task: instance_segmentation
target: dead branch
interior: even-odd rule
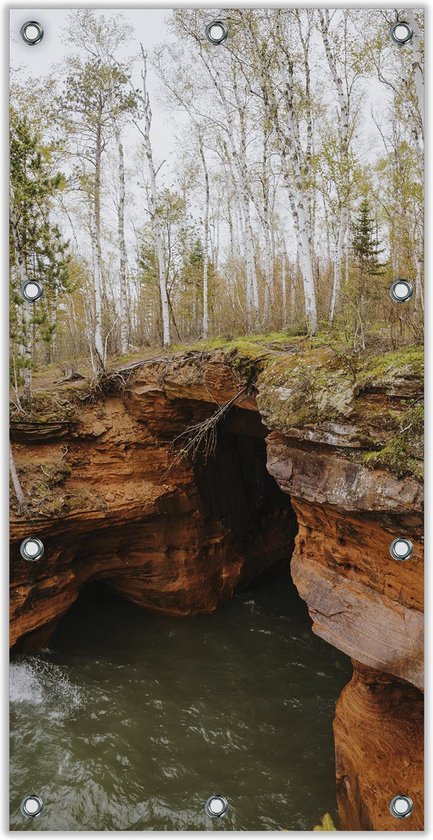
[[[167,469],[167,474],[172,468],[172,467],[182,459],[188,458],[194,462],[199,458],[205,463],[211,458],[215,457],[217,441],[217,427],[220,422],[237,400],[248,393],[248,386],[244,386],[232,398],[222,405],[209,417],[187,428],[174,438],[171,445],[171,450],[177,453]]]
[[[29,509],[28,503],[24,495],[19,479],[15,464],[11,445],[10,444],[9,453],[9,465],[12,483],[18,503],[18,515],[28,515]]]

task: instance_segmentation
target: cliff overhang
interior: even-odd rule
[[[30,515],[12,519],[11,629],[13,643],[27,641],[38,644],[55,625],[88,580],[103,579],[124,596],[149,609],[180,615],[213,610],[238,587],[291,553],[296,517],[298,532],[291,562],[292,578],[309,608],[315,633],[353,658],[356,673],[338,703],[335,726],[339,799],[342,827],[413,830],[422,826],[422,775],[419,752],[422,743],[423,605],[422,538],[421,353],[414,348],[360,360],[333,347],[302,339],[275,347],[271,342],[182,352],[130,364],[106,376],[96,387],[86,384],[36,396],[45,416],[17,417],[12,422],[15,458],[24,490],[33,501]],[[186,442],[207,425],[219,439],[214,453],[206,461],[206,446],[195,461],[181,455]],[[398,792],[409,792],[415,804],[414,815],[397,826],[385,804]],[[30,533],[45,540],[44,567],[21,560],[19,542]],[[409,535],[415,549],[409,561],[397,562],[388,553],[392,539]],[[380,796],[374,794],[367,758],[375,742],[375,769],[384,783]],[[411,724],[405,727],[402,710],[411,707]],[[404,763],[395,758],[403,743],[407,751]],[[222,418],[215,433],[211,420],[220,410]]]

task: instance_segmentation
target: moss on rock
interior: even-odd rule
[[[259,391],[257,400],[259,409],[266,419],[270,428],[285,432],[289,429],[325,421],[340,421],[346,419],[351,413],[354,394],[354,384],[347,369],[342,368],[336,355],[328,347],[315,350],[307,350],[302,354],[288,354],[267,365],[259,377],[258,384]]]
[[[143,362],[143,374],[162,382],[172,372],[176,380],[181,379],[183,397],[201,390],[196,387],[209,372],[214,389],[224,391],[247,385],[257,392],[257,405],[268,428],[296,438],[365,451],[361,456],[365,464],[384,467],[397,475],[422,475],[422,410],[418,403],[422,394],[423,348],[416,345],[381,354],[355,353],[344,342],[323,333],[312,338],[301,334],[293,335],[286,332],[198,342],[184,350],[173,348],[172,352]],[[141,367],[139,362],[107,374],[103,382],[95,385],[88,383],[36,392],[28,419],[42,424],[52,421],[79,421],[83,404],[104,401],[110,393],[121,397],[133,372]],[[13,419],[21,419],[15,411]]]
[[[423,476],[423,449],[424,415],[423,406],[419,404],[405,411],[398,429],[380,450],[366,453],[362,456],[365,463],[370,466],[385,468],[399,477],[403,477],[407,475],[413,475],[421,480]]]
[[[363,360],[362,367],[358,376],[358,387],[363,388],[370,386],[380,388],[392,388],[403,381],[410,382],[414,381],[422,385],[424,357],[423,347],[414,346],[383,354],[367,357]]]

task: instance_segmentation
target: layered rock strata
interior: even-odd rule
[[[259,379],[258,406],[270,432],[267,438],[268,470],[291,499],[299,529],[291,565],[292,578],[302,598],[306,600],[316,633],[354,659],[354,676],[338,700],[334,727],[336,751],[337,796],[342,830],[423,830],[423,694],[423,594],[422,493],[420,462],[422,457],[421,370],[417,353],[390,354],[371,360],[360,370],[353,370],[349,361],[336,363],[331,350],[323,349],[267,365]],[[408,537],[415,547],[409,560],[400,563],[390,557],[390,545],[394,537]],[[407,819],[396,819],[390,812],[391,799],[398,794],[409,795],[415,807]]]
[[[239,587],[248,583],[277,563],[290,558],[296,524],[290,503],[266,471],[265,430],[257,413],[232,411],[232,416],[222,421],[215,452],[206,465],[186,463],[170,442],[172,435],[208,416],[210,408],[176,401],[163,414],[154,395],[128,395],[126,406],[116,398],[105,399],[101,406],[86,408],[69,444],[66,456],[72,472],[55,491],[53,503],[68,509],[61,515],[46,517],[43,504],[30,519],[12,521],[11,644],[27,649],[42,639],[44,626],[50,635],[57,621],[77,598],[80,590],[86,583],[100,579],[135,603],[156,612],[181,616],[213,611]],[[64,444],[32,442],[15,445],[17,465],[49,474],[65,452]],[[30,563],[20,557],[19,544],[26,536],[37,536],[44,541],[45,553],[42,562]],[[160,438],[142,421],[151,404],[161,416]]]
[[[355,660],[354,676],[338,701],[335,724],[338,803],[342,829],[409,830],[422,829],[422,631],[423,599],[419,397],[421,392],[419,354],[409,351],[371,359],[358,369],[329,349],[295,345],[284,348],[260,347],[252,353],[219,351],[183,354],[138,364],[108,379],[96,394],[82,387],[67,392],[65,402],[75,410],[12,424],[15,457],[22,484],[33,503],[30,516],[12,518],[11,641],[19,646],[41,644],[89,580],[102,579],[124,596],[149,609],[179,615],[211,611],[243,585],[292,552],[295,510],[299,530],[291,563],[292,578],[309,607],[314,632]],[[20,540],[31,534],[45,540],[45,555],[41,563],[28,563],[19,557]],[[198,461],[182,456],[217,410],[222,414],[215,440],[210,422]],[[409,819],[397,820],[389,812],[390,799],[398,793],[410,795],[415,805]],[[409,561],[396,562],[388,552],[395,536],[409,536],[415,548]]]

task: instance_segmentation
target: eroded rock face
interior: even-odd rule
[[[381,358],[367,371],[356,372],[328,349],[303,355],[289,351],[267,360],[235,359],[222,352],[192,353],[135,366],[123,394],[105,397],[80,409],[78,421],[66,425],[58,420],[15,427],[15,458],[23,482],[39,471],[60,477],[54,490],[44,493],[29,479],[28,494],[35,498],[31,522],[18,518],[12,522],[12,641],[41,644],[87,580],[102,579],[134,602],[150,609],[178,615],[214,610],[233,591],[291,552],[294,527],[290,501],[295,509],[299,530],[291,564],[293,580],[308,606],[316,633],[355,660],[355,675],[338,702],[335,724],[338,794],[342,830],[410,830],[422,828],[422,708],[423,642],[422,488],[418,475],[420,452],[418,397],[421,387],[417,357],[407,351],[403,361]],[[199,466],[178,456],[184,430],[210,417],[216,407],[230,401],[231,407],[220,427],[216,457]],[[47,545],[42,567],[22,560],[18,544],[31,531]],[[398,793],[406,793],[414,800],[414,813],[408,820],[396,820],[389,812],[389,800]],[[415,547],[410,561],[398,562],[390,558],[389,545],[396,536],[409,536]],[[254,363],[261,372],[254,388]]]
[[[399,451],[394,433],[379,425],[371,405],[377,404],[385,412],[403,411],[416,390],[415,378],[410,375],[384,378],[381,385],[368,382],[367,393],[361,393],[358,404],[352,391],[352,410],[343,399],[339,422],[325,420],[320,411],[319,373],[313,381],[308,371],[301,373],[312,380],[312,394],[304,407],[299,397],[299,378],[286,393],[282,384],[283,372],[267,372],[268,391],[257,400],[269,421],[285,433],[272,431],[267,437],[268,469],[293,502],[299,529],[291,565],[292,578],[302,598],[307,602],[315,633],[354,659],[355,675],[338,700],[334,730],[336,750],[337,796],[342,830],[421,830],[423,826],[423,698],[420,690],[423,685],[423,607],[422,486],[415,473],[396,475],[388,469],[368,465],[362,453],[373,443],[387,447],[384,452],[394,458]],[[413,556],[406,562],[397,562],[389,555],[390,543],[398,536],[408,536],[414,544]],[[408,794],[414,802],[414,813],[404,821],[394,818],[388,807],[396,794]],[[335,401],[347,394],[348,380],[344,373],[335,377]],[[285,418],[280,400],[294,404],[295,416]],[[415,428],[413,454],[419,452]],[[402,441],[402,459],[407,456],[406,441]],[[405,426],[416,425],[412,415]]]
[[[279,435],[272,433],[268,438],[268,470],[291,497],[298,518],[299,532],[291,563],[292,577],[302,598],[307,602],[316,633],[351,657],[408,681],[421,689],[423,678],[423,573],[419,483],[415,480],[399,480],[379,470],[369,470],[339,455],[295,449]],[[409,561],[397,563],[389,554],[390,543],[395,538],[409,533],[414,546],[414,552]]]
[[[337,704],[334,726],[336,753],[337,793],[342,827],[352,830],[403,831],[423,830],[423,695],[410,685],[354,662],[354,676],[341,695]],[[395,819],[389,809],[391,801],[397,794],[409,794],[414,806],[412,815],[406,819]]]
[[[231,597],[238,586],[245,585],[275,564],[290,557],[296,522],[288,500],[266,471],[265,430],[257,413],[235,409],[220,426],[215,454],[206,465],[194,465],[184,460],[170,442],[174,434],[209,414],[211,407],[180,400],[162,406],[149,391],[144,398],[140,390],[129,394],[125,405],[117,399],[108,399],[96,408],[85,409],[67,453],[72,472],[59,491],[68,499],[75,495],[84,507],[53,518],[42,514],[31,521],[12,521],[11,644],[40,645],[88,581],[102,580],[139,606],[170,615],[187,615],[214,611],[223,600]],[[49,452],[51,459],[56,458],[56,444],[46,442],[16,446],[17,465],[37,471]],[[33,533],[44,541],[45,549],[43,563],[31,563],[20,558],[19,541]],[[159,436],[149,430],[161,418]],[[151,416],[154,424],[142,419]],[[57,457],[64,451],[58,446]]]
[[[369,468],[356,458],[349,457],[344,453],[327,448],[307,448],[295,447],[290,438],[274,432],[267,438],[268,452],[268,468],[283,490],[293,496],[318,505],[327,505],[339,510],[396,514],[421,513],[423,498],[420,482],[413,476],[397,477],[384,470]]]

